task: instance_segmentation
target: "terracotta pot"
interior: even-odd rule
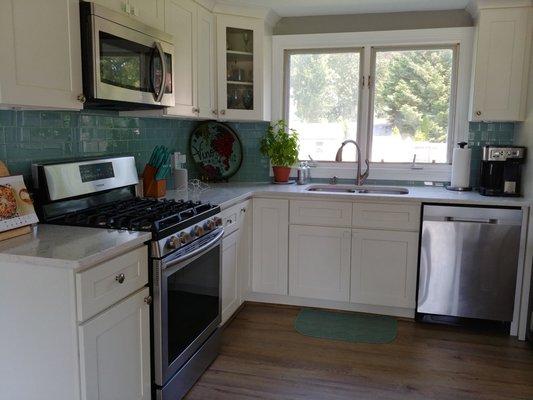
[[[273,166],[274,180],[277,182],[288,182],[291,170],[291,167],[275,166]]]

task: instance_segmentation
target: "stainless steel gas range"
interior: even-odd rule
[[[33,165],[33,177],[37,195],[38,212],[44,223],[152,232],[149,255],[151,272],[150,284],[153,301],[151,323],[152,327],[153,389],[155,398],[159,400],[176,400],[183,397],[205,370],[217,356],[219,347],[219,326],[221,318],[221,244],[223,232],[220,208],[214,205],[188,201],[146,199],[135,196],[135,186],[138,182],[134,157],[118,157],[112,158],[61,163]]]

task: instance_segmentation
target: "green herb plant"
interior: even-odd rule
[[[289,129],[285,120],[280,120],[269,126],[265,135],[261,141],[260,148],[261,153],[270,158],[272,166],[291,167],[298,161],[299,143],[298,133],[293,129]]]

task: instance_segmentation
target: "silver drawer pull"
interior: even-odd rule
[[[124,283],[125,279],[125,277],[124,273],[119,273],[121,274],[118,274],[115,278],[116,281],[120,284]]]
[[[452,222],[456,222],[477,223],[497,224],[499,220],[492,218],[485,218],[487,219],[481,218],[478,219],[474,218],[465,218],[449,217],[449,216],[444,218],[445,221]]]

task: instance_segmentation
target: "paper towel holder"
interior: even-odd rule
[[[448,185],[444,187],[447,188],[445,189],[452,191],[460,191],[458,192],[467,191],[472,191],[472,187],[471,186],[465,187],[461,187]],[[468,143],[463,141],[458,143],[458,146],[462,149],[466,147]]]

